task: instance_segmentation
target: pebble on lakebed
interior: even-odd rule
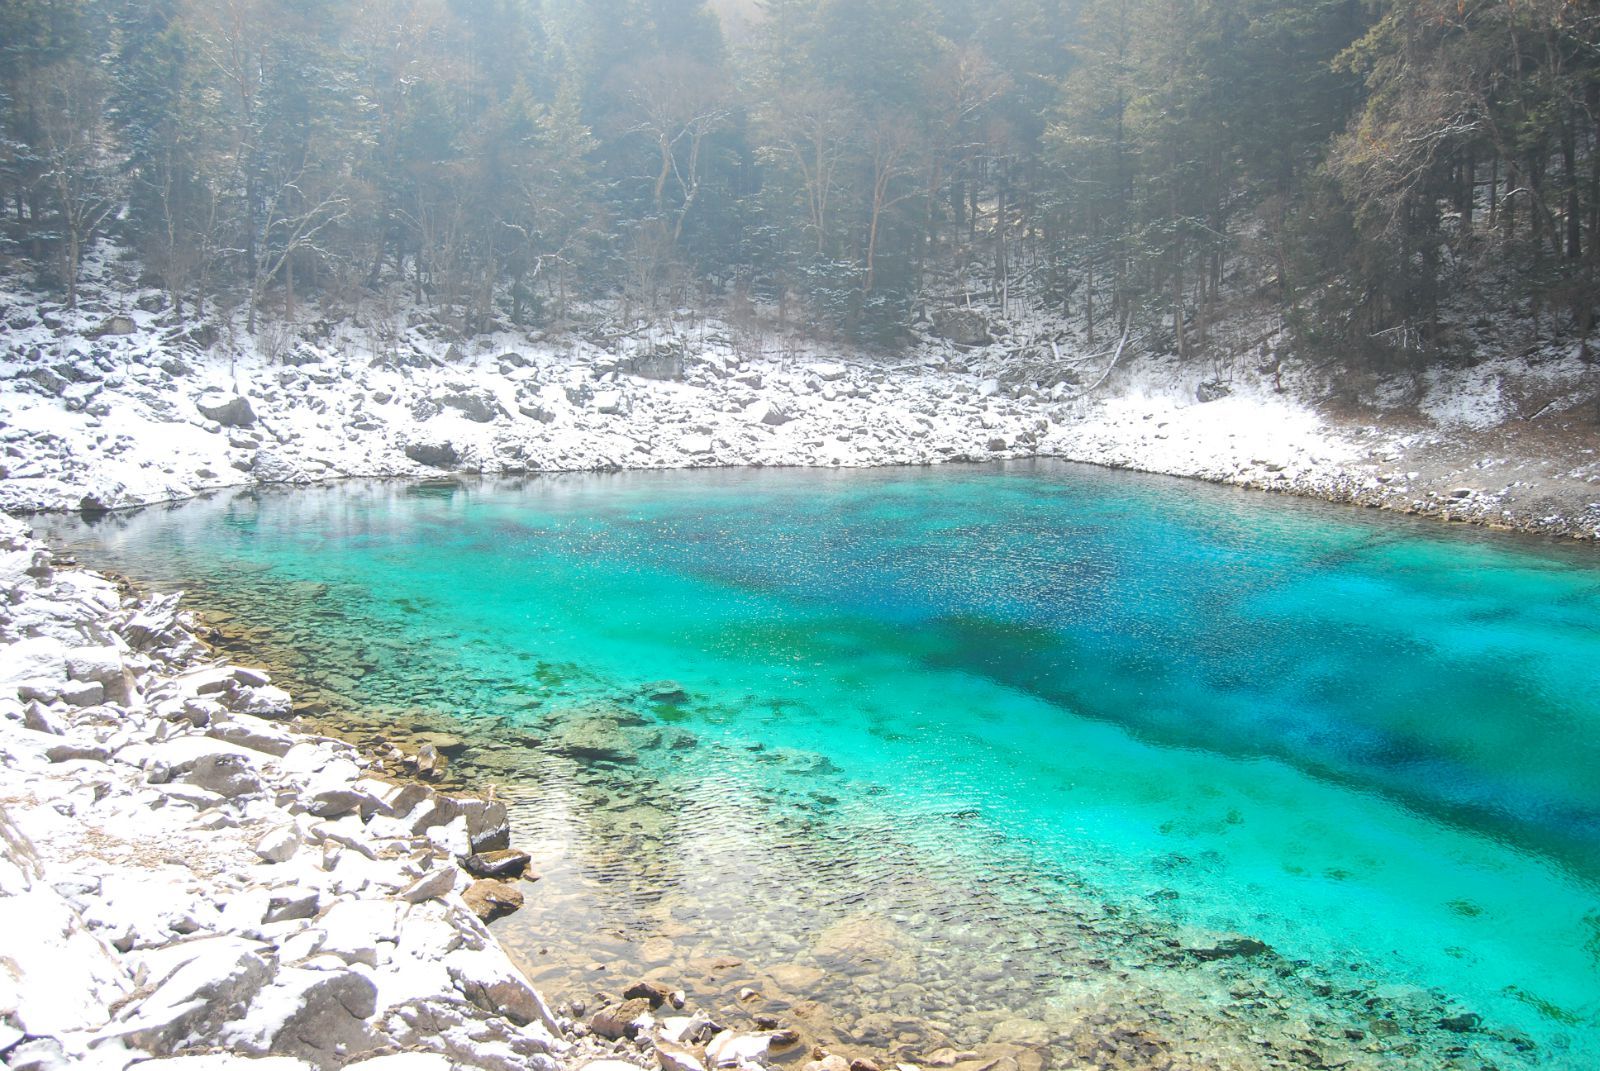
[[[217,663],[176,596],[130,599],[105,577],[59,566],[22,523],[0,514],[0,977],[0,1056],[12,1071],[67,1067],[281,1071],[357,1067],[370,1071],[441,1071],[462,1067],[510,1071],[659,1066],[674,1071],[757,1065],[778,1035],[705,1030],[704,1016],[653,1017],[651,999],[630,999],[643,1012],[625,1024],[639,1040],[619,1045],[554,1012],[522,976],[483,920],[519,906],[527,855],[512,848],[504,805],[384,778],[380,764],[339,739],[304,734],[290,725],[292,699],[259,670]],[[662,1006],[682,1008],[676,992]]]

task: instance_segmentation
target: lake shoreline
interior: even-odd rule
[[[1510,411],[1455,424],[1404,411],[1335,410],[1312,373],[1263,375],[1243,355],[1225,367],[1192,368],[1157,357],[1131,362],[1097,391],[1021,376],[1003,345],[965,354],[928,343],[894,363],[792,337],[745,344],[725,325],[706,320],[695,337],[629,337],[596,345],[578,336],[536,340],[509,334],[475,340],[470,353],[417,332],[396,352],[365,358],[357,335],[300,343],[289,357],[194,351],[167,341],[153,314],[131,314],[129,334],[92,337],[91,325],[57,331],[49,345],[17,346],[0,360],[1,512],[110,511],[245,486],[311,486],[349,478],[427,478],[664,469],[767,467],[850,468],[1044,458],[1197,480],[1492,527],[1591,541],[1600,536],[1600,435],[1579,410],[1540,410],[1539,423]],[[1583,373],[1563,367],[1523,371],[1539,383]],[[1521,373],[1509,366],[1495,373],[1504,393]]]
[[[1000,458],[957,457],[941,460],[887,460],[847,468],[876,469],[981,466],[1008,461],[1048,461],[1188,481],[1262,494],[1288,497],[1484,530],[1551,539],[1579,545],[1600,542],[1600,527],[1586,516],[1579,520],[1562,513],[1538,516],[1526,513],[1495,514],[1489,507],[1469,499],[1436,501],[1400,499],[1359,484],[1346,473],[1296,480],[1262,480],[1184,472],[1132,463],[1119,463],[1054,453],[1010,454]],[[467,479],[487,480],[676,471],[671,469],[602,467],[589,469],[493,470],[460,469],[442,473],[377,471],[370,473],[355,472],[325,479],[278,483],[245,479],[190,491],[179,496],[127,503],[104,509],[87,509],[54,503],[9,508],[5,514],[21,519],[50,514],[80,514],[88,518],[132,512],[252,489],[287,491],[375,481],[418,485]],[[805,464],[729,464],[684,466],[684,470],[781,469],[839,471],[845,466]]]

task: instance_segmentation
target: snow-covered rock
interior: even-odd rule
[[[212,391],[201,394],[195,401],[195,407],[205,418],[225,427],[243,428],[253,425],[257,419],[249,400],[238,394]]]
[[[71,569],[35,567],[50,558],[12,519],[0,516],[0,574],[14,577],[0,632],[0,985],[0,1046],[10,1067],[48,1069],[60,1066],[293,1069],[344,1067],[370,1052],[377,1071],[460,1067],[555,1071],[564,1025],[516,969],[460,893],[476,887],[490,914],[512,909],[521,895],[510,882],[475,882],[456,862],[476,851],[505,851],[510,832],[504,803],[443,796],[421,783],[390,783],[349,744],[295,732],[256,715],[288,710],[289,698],[260,670],[213,663],[171,600],[126,601],[109,581]],[[74,689],[90,689],[96,705],[85,709]]]

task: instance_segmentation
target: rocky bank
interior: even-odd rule
[[[651,327],[553,335],[501,332],[457,342],[420,313],[379,330],[369,318],[313,322],[275,338],[229,338],[176,321],[146,294],[122,294],[115,304],[68,311],[0,292],[0,510],[115,509],[178,499],[231,485],[312,483],[340,478],[759,465],[858,466],[1047,457],[1196,478],[1519,529],[1591,538],[1600,535],[1600,450],[1591,367],[1577,354],[1548,352],[1365,384],[1362,405],[1340,410],[1328,368],[1291,367],[1242,340],[1232,360],[1198,365],[1162,355],[1075,354],[1059,325],[988,325],[976,345],[932,335],[893,359],[684,314]]]

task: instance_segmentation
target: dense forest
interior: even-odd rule
[[[1205,348],[1210,327],[1245,302],[1278,313],[1300,342],[1389,362],[1447,348],[1439,310],[1445,297],[1493,279],[1510,300],[1554,316],[1578,337],[1592,331],[1600,267],[1600,8],[1587,0],[775,0],[744,5],[675,0],[7,0],[0,14],[0,258],[73,303],[86,252],[103,242],[127,248],[181,316],[294,317],[297,302],[349,303],[404,293],[464,334],[497,324],[546,325],[602,297],[637,317],[686,304],[761,302],[820,329],[887,344],[936,304],[978,303],[1002,318],[1040,311],[1074,317],[1092,344],[1140,329],[1182,356]]]

